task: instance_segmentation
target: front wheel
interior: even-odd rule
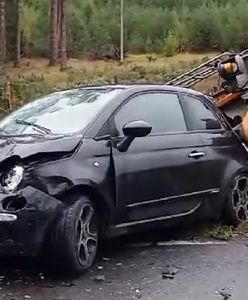
[[[55,238],[53,248],[56,247],[56,257],[60,258],[60,265],[62,264],[64,269],[75,274],[81,274],[89,268],[93,263],[97,254],[98,242],[98,229],[97,216],[92,202],[89,198],[82,196],[84,197],[79,197],[75,203],[64,212],[56,227]]]
[[[248,220],[248,175],[244,174],[242,174],[237,176],[234,180],[231,190],[227,198],[227,202],[226,203],[224,213],[225,222],[231,225],[237,225],[243,222]]]

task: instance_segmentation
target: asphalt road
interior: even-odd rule
[[[243,300],[248,299],[248,240],[237,236],[234,240],[223,242],[214,241],[218,244],[209,244],[202,240],[205,244],[185,245],[178,240],[179,245],[170,245],[158,246],[155,241],[168,240],[162,232],[158,235],[147,235],[145,240],[139,236],[127,239],[115,240],[100,250],[99,258],[90,271],[80,278],[74,279],[61,277],[57,274],[48,270],[46,265],[35,260],[25,259],[5,259],[1,260],[0,277],[0,299],[15,300],[19,299],[54,300],[83,300],[94,299],[99,300],[118,299],[127,300],[131,299],[174,300],[216,300],[220,299]],[[163,279],[163,273],[166,278]]]

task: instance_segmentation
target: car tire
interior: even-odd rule
[[[55,251],[55,257],[64,271],[77,275],[84,273],[87,269],[91,267],[96,257],[98,246],[98,228],[97,217],[94,206],[91,200],[84,196],[78,198],[74,204],[64,211],[55,229],[55,237],[53,243]]]
[[[226,224],[236,226],[243,222],[248,220],[248,175],[246,174],[238,174],[233,181],[232,185],[227,197],[224,210],[224,220]]]

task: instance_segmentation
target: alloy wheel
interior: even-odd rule
[[[89,204],[85,204],[82,209],[78,219],[76,223],[76,239],[77,255],[80,263],[86,267],[92,263],[95,257],[97,249],[98,238],[97,229],[97,222],[95,213],[93,207]]]
[[[232,202],[237,218],[241,221],[247,221],[248,219],[248,177],[244,176],[239,176],[235,182],[235,184],[232,193]]]

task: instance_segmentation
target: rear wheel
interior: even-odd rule
[[[80,274],[87,270],[93,263],[97,253],[98,243],[98,229],[97,216],[92,201],[86,197],[80,197],[75,203],[64,212],[56,227],[54,246],[56,253],[56,257],[60,258],[60,265],[62,264],[65,269],[71,273]]]
[[[248,220],[248,175],[244,174],[243,174],[236,177],[233,183],[230,195],[228,196],[225,209],[225,219],[228,224],[236,225],[240,224],[240,223]]]

